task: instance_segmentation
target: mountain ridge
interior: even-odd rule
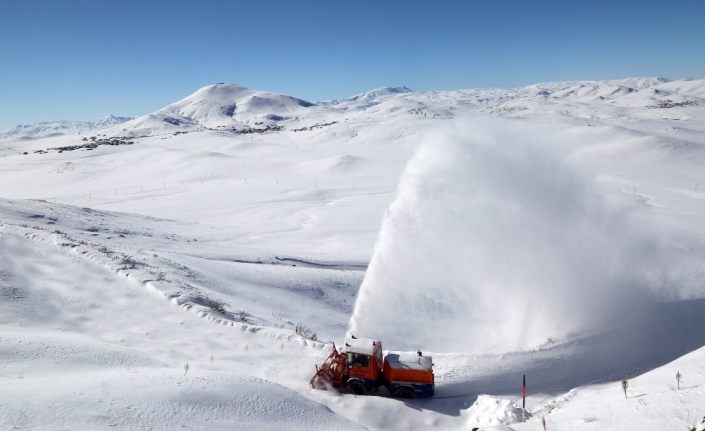
[[[0,133],[0,139],[34,138],[112,128],[113,134],[128,131],[136,133],[164,129],[200,128],[204,129],[247,128],[253,125],[270,124],[303,118],[313,109],[317,112],[348,112],[372,109],[398,111],[435,118],[446,118],[453,115],[451,111],[460,106],[493,104],[498,109],[517,109],[506,105],[525,99],[553,101],[568,100],[583,102],[603,102],[625,107],[675,107],[690,104],[705,104],[705,78],[671,80],[660,77],[631,77],[621,79],[542,82],[514,88],[477,88],[431,91],[415,91],[405,86],[389,86],[377,88],[342,99],[314,102],[279,93],[252,89],[238,84],[221,82],[202,86],[192,93],[153,112],[133,118],[129,117],[108,116],[95,121],[52,121],[21,125]]]
[[[37,138],[79,133],[89,131],[106,129],[126,122],[132,120],[132,117],[121,116],[117,116],[110,114],[97,120],[91,121],[69,120],[44,121],[28,124],[22,124],[18,125],[13,128],[0,131],[0,139],[8,139]]]

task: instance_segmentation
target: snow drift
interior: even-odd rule
[[[359,292],[350,327],[351,333],[384,339],[398,348],[478,352],[501,351],[530,348],[603,328],[621,316],[639,312],[652,300],[654,291],[668,277],[666,261],[654,234],[639,227],[626,210],[607,204],[593,184],[553,148],[561,144],[556,132],[560,127],[536,126],[505,120],[474,120],[455,123],[453,130],[431,135],[415,154],[403,174],[396,199],[387,210],[369,269]]]

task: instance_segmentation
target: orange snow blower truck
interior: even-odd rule
[[[345,350],[339,352],[334,345],[332,352],[321,366],[316,366],[316,372],[310,382],[312,388],[321,389],[334,388],[340,390],[346,390],[353,394],[364,395],[377,391],[383,385],[391,395],[403,398],[416,398],[429,397],[434,394],[435,387],[432,358],[419,352],[415,353],[389,353],[383,357],[381,341],[353,337],[345,343]]]

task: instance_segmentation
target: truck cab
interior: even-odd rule
[[[363,338],[351,338],[346,343],[346,373],[347,381],[346,386],[352,392],[359,395],[363,395],[378,388],[382,371],[383,355],[381,341]]]

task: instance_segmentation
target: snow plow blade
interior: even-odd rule
[[[316,372],[310,381],[310,387],[316,389],[321,389],[325,390],[330,387],[339,388],[342,384],[343,376],[345,369],[345,354],[337,351],[335,344],[333,344],[333,350],[328,357],[320,366],[316,365]]]

